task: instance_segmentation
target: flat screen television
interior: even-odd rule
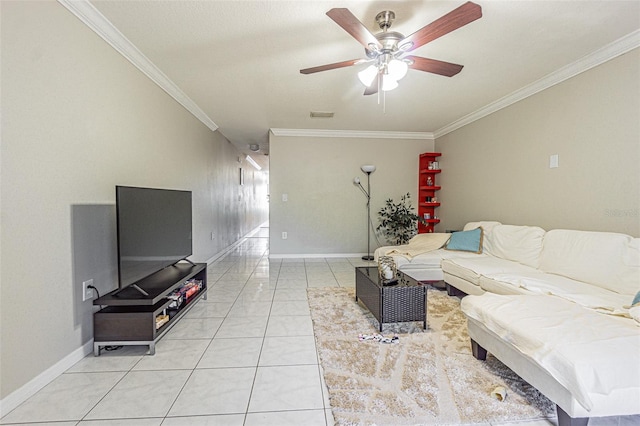
[[[116,186],[116,202],[118,265],[119,289],[123,289],[141,280],[192,255],[192,192],[188,191],[120,186]]]

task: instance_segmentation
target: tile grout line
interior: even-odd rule
[[[269,315],[262,338],[262,342],[260,346],[256,363],[255,371],[251,386],[249,391],[249,395],[244,415],[243,425],[246,425],[248,414],[249,416],[249,410],[254,390],[257,377],[260,360],[264,346],[266,334],[268,327],[271,314],[271,310],[273,305],[273,295],[269,311]],[[278,277],[281,270],[278,267]],[[269,280],[271,280],[271,276],[269,274]],[[277,287],[277,278],[276,280],[276,289]],[[264,257],[264,253],[261,258]],[[254,271],[255,273],[255,266]],[[275,291],[274,294],[275,297]]]

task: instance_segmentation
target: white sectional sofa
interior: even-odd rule
[[[376,256],[391,255],[401,270],[421,280],[435,280],[442,277],[450,290],[456,290],[464,297],[460,306],[467,317],[473,352],[478,359],[484,359],[487,350],[557,404],[559,424],[564,425],[586,425],[589,418],[615,416],[640,415],[640,306],[629,308],[635,296],[640,292],[640,238],[615,233],[568,230],[546,230],[533,226],[504,225],[497,222],[472,222],[463,227],[466,231],[483,227],[482,253],[451,251],[444,247],[424,253],[407,250],[406,246],[398,248],[384,247],[376,250]]]
[[[500,224],[500,222],[469,222],[462,230],[471,230],[480,227],[484,230],[484,255],[473,252],[445,250],[444,246],[450,235],[444,234],[420,234],[414,237],[407,245],[399,246],[385,246],[377,248],[373,254],[376,261],[381,256],[393,256],[397,269],[409,275],[419,281],[443,281],[444,275],[441,264],[444,259],[457,258],[473,258],[486,257],[487,231]],[[432,238],[437,241],[437,245],[423,244],[424,239],[430,242]]]

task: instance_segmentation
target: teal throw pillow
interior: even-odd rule
[[[631,306],[633,306],[640,305],[640,291],[638,291],[638,292],[635,296],[631,304]]]
[[[464,251],[478,253],[482,253],[483,231],[481,227],[475,229],[466,231],[454,232],[448,242],[445,248],[446,250]]]

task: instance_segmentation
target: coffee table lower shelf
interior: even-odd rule
[[[398,272],[398,284],[391,286],[383,286],[378,274],[378,267],[356,267],[356,303],[359,299],[379,322],[379,331],[383,331],[383,324],[388,323],[422,321],[424,330],[427,328],[427,296],[426,287],[401,272]]]

